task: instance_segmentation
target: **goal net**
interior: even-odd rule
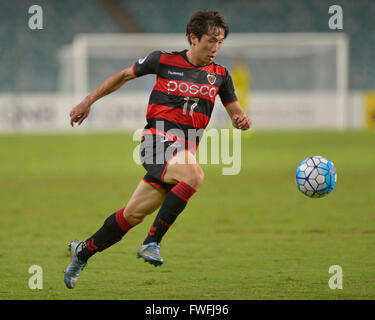
[[[241,68],[248,78],[234,81],[240,91],[240,86],[245,87],[247,97],[243,99],[247,112],[251,118],[255,129],[315,129],[342,130],[347,127],[348,119],[347,103],[348,81],[348,39],[344,33],[231,33],[225,41],[215,61],[232,71],[239,60],[243,63]],[[136,60],[155,50],[162,50],[168,52],[187,49],[189,45],[184,34],[81,34],[76,36],[72,44],[61,49],[59,56],[60,65],[59,88],[62,92],[73,94],[77,102],[96,87],[106,78],[112,74],[132,65]],[[148,75],[127,83],[123,88],[97,102],[99,106],[93,109],[93,113],[88,122],[89,126],[97,128],[118,128],[133,129],[141,127],[145,124],[145,114],[149,95],[155,82],[155,75]],[[228,118],[218,96],[216,102],[211,124],[220,127],[228,126]]]

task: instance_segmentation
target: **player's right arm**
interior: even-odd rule
[[[70,123],[72,127],[76,122],[79,125],[86,119],[90,112],[91,105],[96,101],[105,96],[117,90],[121,87],[128,81],[136,77],[133,71],[133,67],[129,67],[118,72],[114,74],[105,80],[93,91],[80,103],[75,107],[73,109],[70,114]]]
[[[72,127],[76,121],[79,126],[89,114],[91,106],[97,100],[115,91],[125,84],[128,81],[137,77],[149,74],[156,74],[157,72],[160,61],[161,51],[154,51],[143,58],[139,59],[132,66],[114,74],[105,80],[79,104],[70,113],[71,120],[70,121]]]

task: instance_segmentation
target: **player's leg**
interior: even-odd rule
[[[193,195],[203,182],[204,178],[203,172],[191,151],[184,150],[177,153],[168,163],[163,179],[164,183],[175,184],[175,186],[168,192],[148,234],[138,252],[138,256],[142,256],[144,260],[155,265],[160,265],[164,262],[160,255],[160,243],[163,237],[178,216],[184,209],[191,196]]]
[[[188,184],[196,190],[200,187],[204,180],[204,173],[203,171],[197,162],[195,157],[191,151],[185,150],[175,155],[169,162],[163,179],[164,183],[176,184],[182,181]]]
[[[132,195],[123,212],[125,218],[130,224],[134,226],[142,222],[144,218],[148,215],[152,213],[159,208],[164,200],[166,193],[161,189],[150,184],[143,180],[142,180]]]
[[[65,271],[64,282],[68,288],[73,288],[77,283],[79,274],[86,265],[89,258],[96,253],[108,248],[122,239],[123,236],[134,226],[143,221],[144,217],[157,209],[161,204],[165,197],[165,193],[142,180],[137,187],[129,201],[128,205],[109,216],[105,221],[102,227],[93,235],[84,242],[74,241],[69,244],[69,250],[71,254],[71,259],[70,263]]]
[[[150,214],[159,208],[165,197],[165,193],[142,180],[141,180],[136,189],[133,193],[126,207],[122,208],[111,215],[106,219],[102,227],[94,234],[85,241],[82,242],[80,247],[77,249],[78,257],[81,261],[85,262],[94,254],[104,250],[121,240],[124,235],[134,226],[142,222],[146,215]]]

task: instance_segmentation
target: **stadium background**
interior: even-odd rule
[[[374,225],[374,159],[375,85],[375,29],[374,25],[375,5],[372,0],[346,1],[271,0],[197,1],[66,0],[14,1],[1,0],[0,5],[0,98],[1,197],[1,242],[0,266],[3,276],[0,295],[2,299],[281,299],[373,299],[375,295],[373,263]],[[67,262],[65,244],[73,237],[88,237],[112,209],[117,209],[128,198],[143,172],[142,168],[132,163],[132,133],[96,133],[77,135],[78,130],[70,131],[67,113],[73,106],[69,99],[59,115],[67,132],[57,135],[52,125],[38,135],[38,123],[46,124],[50,116],[34,107],[31,113],[26,107],[36,94],[52,100],[63,91],[59,55],[63,46],[70,45],[79,33],[184,33],[187,20],[197,9],[218,9],[226,17],[232,33],[247,33],[344,32],[349,38],[349,66],[348,93],[355,116],[344,131],[326,130],[300,131],[268,131],[251,134],[243,141],[243,162],[240,176],[224,177],[217,166],[204,166],[207,181],[198,199],[176,225],[164,252],[170,263],[160,274],[134,261],[134,251],[147,230],[150,220],[136,230],[125,246],[116,248],[94,260],[75,292],[67,292],[63,286],[61,273]],[[315,153],[325,155],[336,164],[338,172],[338,187],[329,197],[313,202],[299,194],[294,185],[293,172],[299,160]],[[328,29],[328,7],[333,4],[341,5],[344,13],[344,30],[334,31]],[[328,289],[328,267],[335,264],[342,265],[344,270],[344,290]],[[27,271],[32,264],[42,265],[44,272],[44,290],[32,290],[26,285],[30,276]],[[43,30],[30,30],[28,8],[36,3],[43,8]],[[98,74],[92,85],[99,84],[108,74]],[[251,78],[251,89],[259,89],[256,76]],[[227,200],[217,198],[217,192],[226,194]],[[32,127],[25,126],[25,119],[34,123]],[[214,254],[215,249],[221,252],[220,258]],[[120,268],[126,268],[126,274],[127,280]],[[199,212],[211,212],[202,217]]]
[[[0,74],[0,131],[9,131],[35,128],[51,130],[65,126],[55,121],[48,122],[55,109],[62,109],[58,94],[72,93],[73,78],[66,77],[70,66],[62,63],[64,46],[71,45],[77,35],[82,34],[172,33],[183,34],[185,26],[191,12],[201,8],[214,7],[225,12],[232,33],[332,33],[344,33],[348,38],[349,47],[348,72],[346,101],[347,115],[345,127],[355,129],[374,126],[374,96],[372,91],[375,86],[375,70],[371,67],[374,56],[374,27],[372,21],[374,6],[370,0],[363,0],[355,3],[351,1],[339,1],[344,11],[344,30],[330,30],[328,26],[328,9],[331,4],[326,1],[285,1],[281,4],[277,1],[234,1],[230,3],[223,1],[209,1],[203,5],[194,0],[184,3],[161,0],[156,2],[119,0],[115,1],[63,1],[39,1],[43,11],[43,30],[31,30],[28,26],[28,20],[31,16],[28,11],[32,1],[1,2],[1,21],[0,38],[2,44]],[[326,74],[317,75],[313,86],[309,88],[307,75],[314,69],[308,69],[307,63],[312,64],[314,59],[330,59],[330,56],[317,57],[298,65],[298,58],[294,61],[295,67],[290,69],[302,73],[304,63],[306,70],[306,77],[298,78],[297,84],[293,84],[293,77],[283,76],[282,81],[259,68],[253,62],[254,73],[250,86],[254,94],[249,98],[256,97],[258,91],[276,90],[294,86],[298,90],[305,87],[307,90],[327,88],[333,82],[329,79],[336,71],[333,62],[320,63],[322,69],[327,68]],[[106,76],[133,62],[135,58],[128,60],[117,60],[117,64],[107,67],[103,60],[97,62],[96,68],[90,69],[88,90],[94,89],[102,80]],[[24,100],[29,100],[27,94],[39,95],[38,105],[33,107]],[[143,79],[135,84],[130,84],[130,88],[139,90],[145,87]],[[9,108],[9,103],[15,103],[19,108]],[[225,62],[229,69],[234,61]],[[257,125],[263,126],[263,122],[257,119]],[[106,62],[113,60],[109,54]],[[255,112],[260,104],[254,104]],[[45,106],[54,103],[53,108]],[[52,97],[45,101],[44,96]],[[323,106],[328,110],[335,108]],[[104,128],[112,125],[108,122]],[[316,102],[316,109],[321,104]],[[276,68],[274,74],[279,73]],[[282,98],[275,98],[276,102]]]
[[[39,32],[31,30],[27,27],[29,7],[35,3],[31,1],[1,2],[1,22],[0,37],[2,45],[1,57],[0,92],[44,91],[53,92],[58,90],[58,72],[57,53],[61,46],[72,42],[74,36],[79,33],[112,33],[127,32],[166,33],[184,33],[186,24],[192,12],[205,8],[216,8],[224,12],[232,32],[328,32],[328,7],[333,4],[341,4],[344,11],[344,32],[350,36],[350,90],[372,90],[375,86],[375,70],[371,67],[374,57],[375,48],[373,19],[374,7],[372,0],[350,1],[337,1],[332,4],[326,1],[298,1],[286,0],[281,3],[275,0],[261,1],[236,0],[232,2],[208,0],[203,4],[194,0],[184,2],[163,0],[151,2],[146,0],[135,1],[127,0],[116,1],[136,24],[130,26],[116,24],[106,9],[112,1],[98,1],[94,0],[82,1],[67,0],[62,2],[43,0],[37,2],[44,9],[44,30]]]

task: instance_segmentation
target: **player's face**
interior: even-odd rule
[[[204,64],[212,63],[214,60],[217,54],[221,48],[224,40],[225,34],[223,29],[219,28],[211,28],[208,33],[203,35],[199,41],[198,38],[193,39],[192,43],[195,47],[195,52],[199,60]]]

